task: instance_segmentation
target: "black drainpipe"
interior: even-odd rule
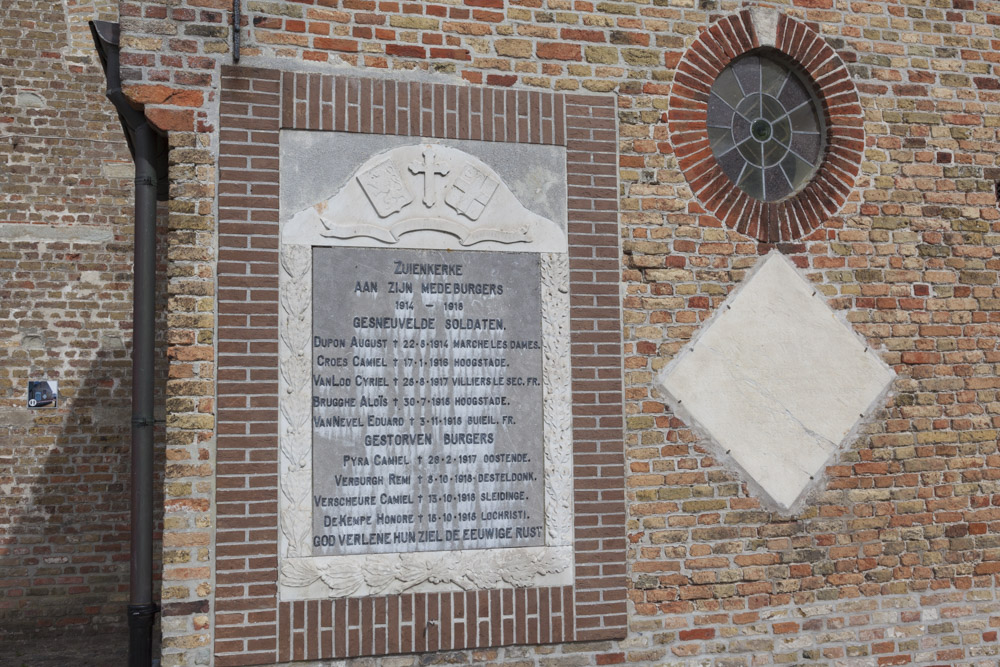
[[[92,20],[90,26],[107,80],[106,96],[116,107],[135,164],[132,395],[130,602],[127,609],[129,632],[129,667],[149,667],[152,663],[152,630],[158,608],[152,598],[153,484],[154,398],[154,344],[156,241],[156,201],[167,199],[167,139],[154,130],[142,111],[132,108],[122,92],[119,65],[119,24]]]

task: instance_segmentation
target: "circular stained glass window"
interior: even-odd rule
[[[707,126],[711,150],[719,166],[738,187],[756,199],[771,202],[783,199],[795,193],[807,184],[820,165],[823,155],[824,131],[821,111],[809,84],[797,73],[782,62],[761,54],[751,54],[738,58],[725,68],[712,85],[707,111]]]

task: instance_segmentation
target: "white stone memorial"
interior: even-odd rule
[[[552,187],[563,175],[517,178],[542,165],[565,163],[561,147],[533,147],[527,162],[518,166],[517,145],[500,146],[474,142],[435,143],[394,140],[386,151],[371,151],[371,136],[291,132],[282,138],[282,209],[279,340],[280,560],[279,592],[283,600],[569,584],[573,581],[572,452],[570,400],[568,262],[564,203],[553,205]],[[483,157],[512,175],[519,193]]]

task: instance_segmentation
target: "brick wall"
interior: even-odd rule
[[[1000,5],[983,0],[931,0],[917,3],[804,0],[772,4],[819,32],[845,63],[859,91],[866,142],[859,178],[841,211],[806,237],[780,246],[899,373],[893,397],[829,471],[830,480],[801,514],[787,519],[764,511],[735,475],[718,464],[666,407],[652,384],[654,374],[680,349],[770,245],[731,230],[701,208],[678,168],[665,117],[676,64],[702,28],[744,6],[728,0],[631,2],[485,1],[397,3],[361,0],[274,2],[244,1],[244,64],[323,72],[389,71],[394,78],[529,90],[608,92],[617,96],[624,336],[630,637],[622,642],[501,649],[428,659],[572,664],[683,661],[725,664],[851,660],[875,664],[966,664],[996,661],[997,481],[997,231],[997,45]],[[219,68],[229,60],[228,0],[180,0],[174,3],[122,2],[127,72],[134,96],[172,133],[171,298],[173,398],[183,409],[171,415],[168,436],[183,465],[174,502],[187,504],[186,519],[167,532],[176,553],[206,560],[205,568],[173,568],[164,664],[195,664],[210,639],[211,519],[214,240]]]
[[[131,299],[131,162],[120,125],[104,95],[104,79],[86,23],[90,18],[117,19],[117,2],[10,0],[0,14],[0,637],[42,632],[81,635],[121,630],[126,622],[129,549],[128,467]],[[60,397],[57,409],[26,409],[28,380],[58,380]]]

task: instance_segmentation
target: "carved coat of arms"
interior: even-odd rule
[[[413,201],[413,197],[402,180],[401,176],[392,161],[386,159],[357,175],[358,182],[379,216],[384,218],[399,211]]]
[[[486,208],[498,186],[499,182],[471,164],[466,164],[446,196],[446,203],[460,213],[474,221],[480,217]]]

